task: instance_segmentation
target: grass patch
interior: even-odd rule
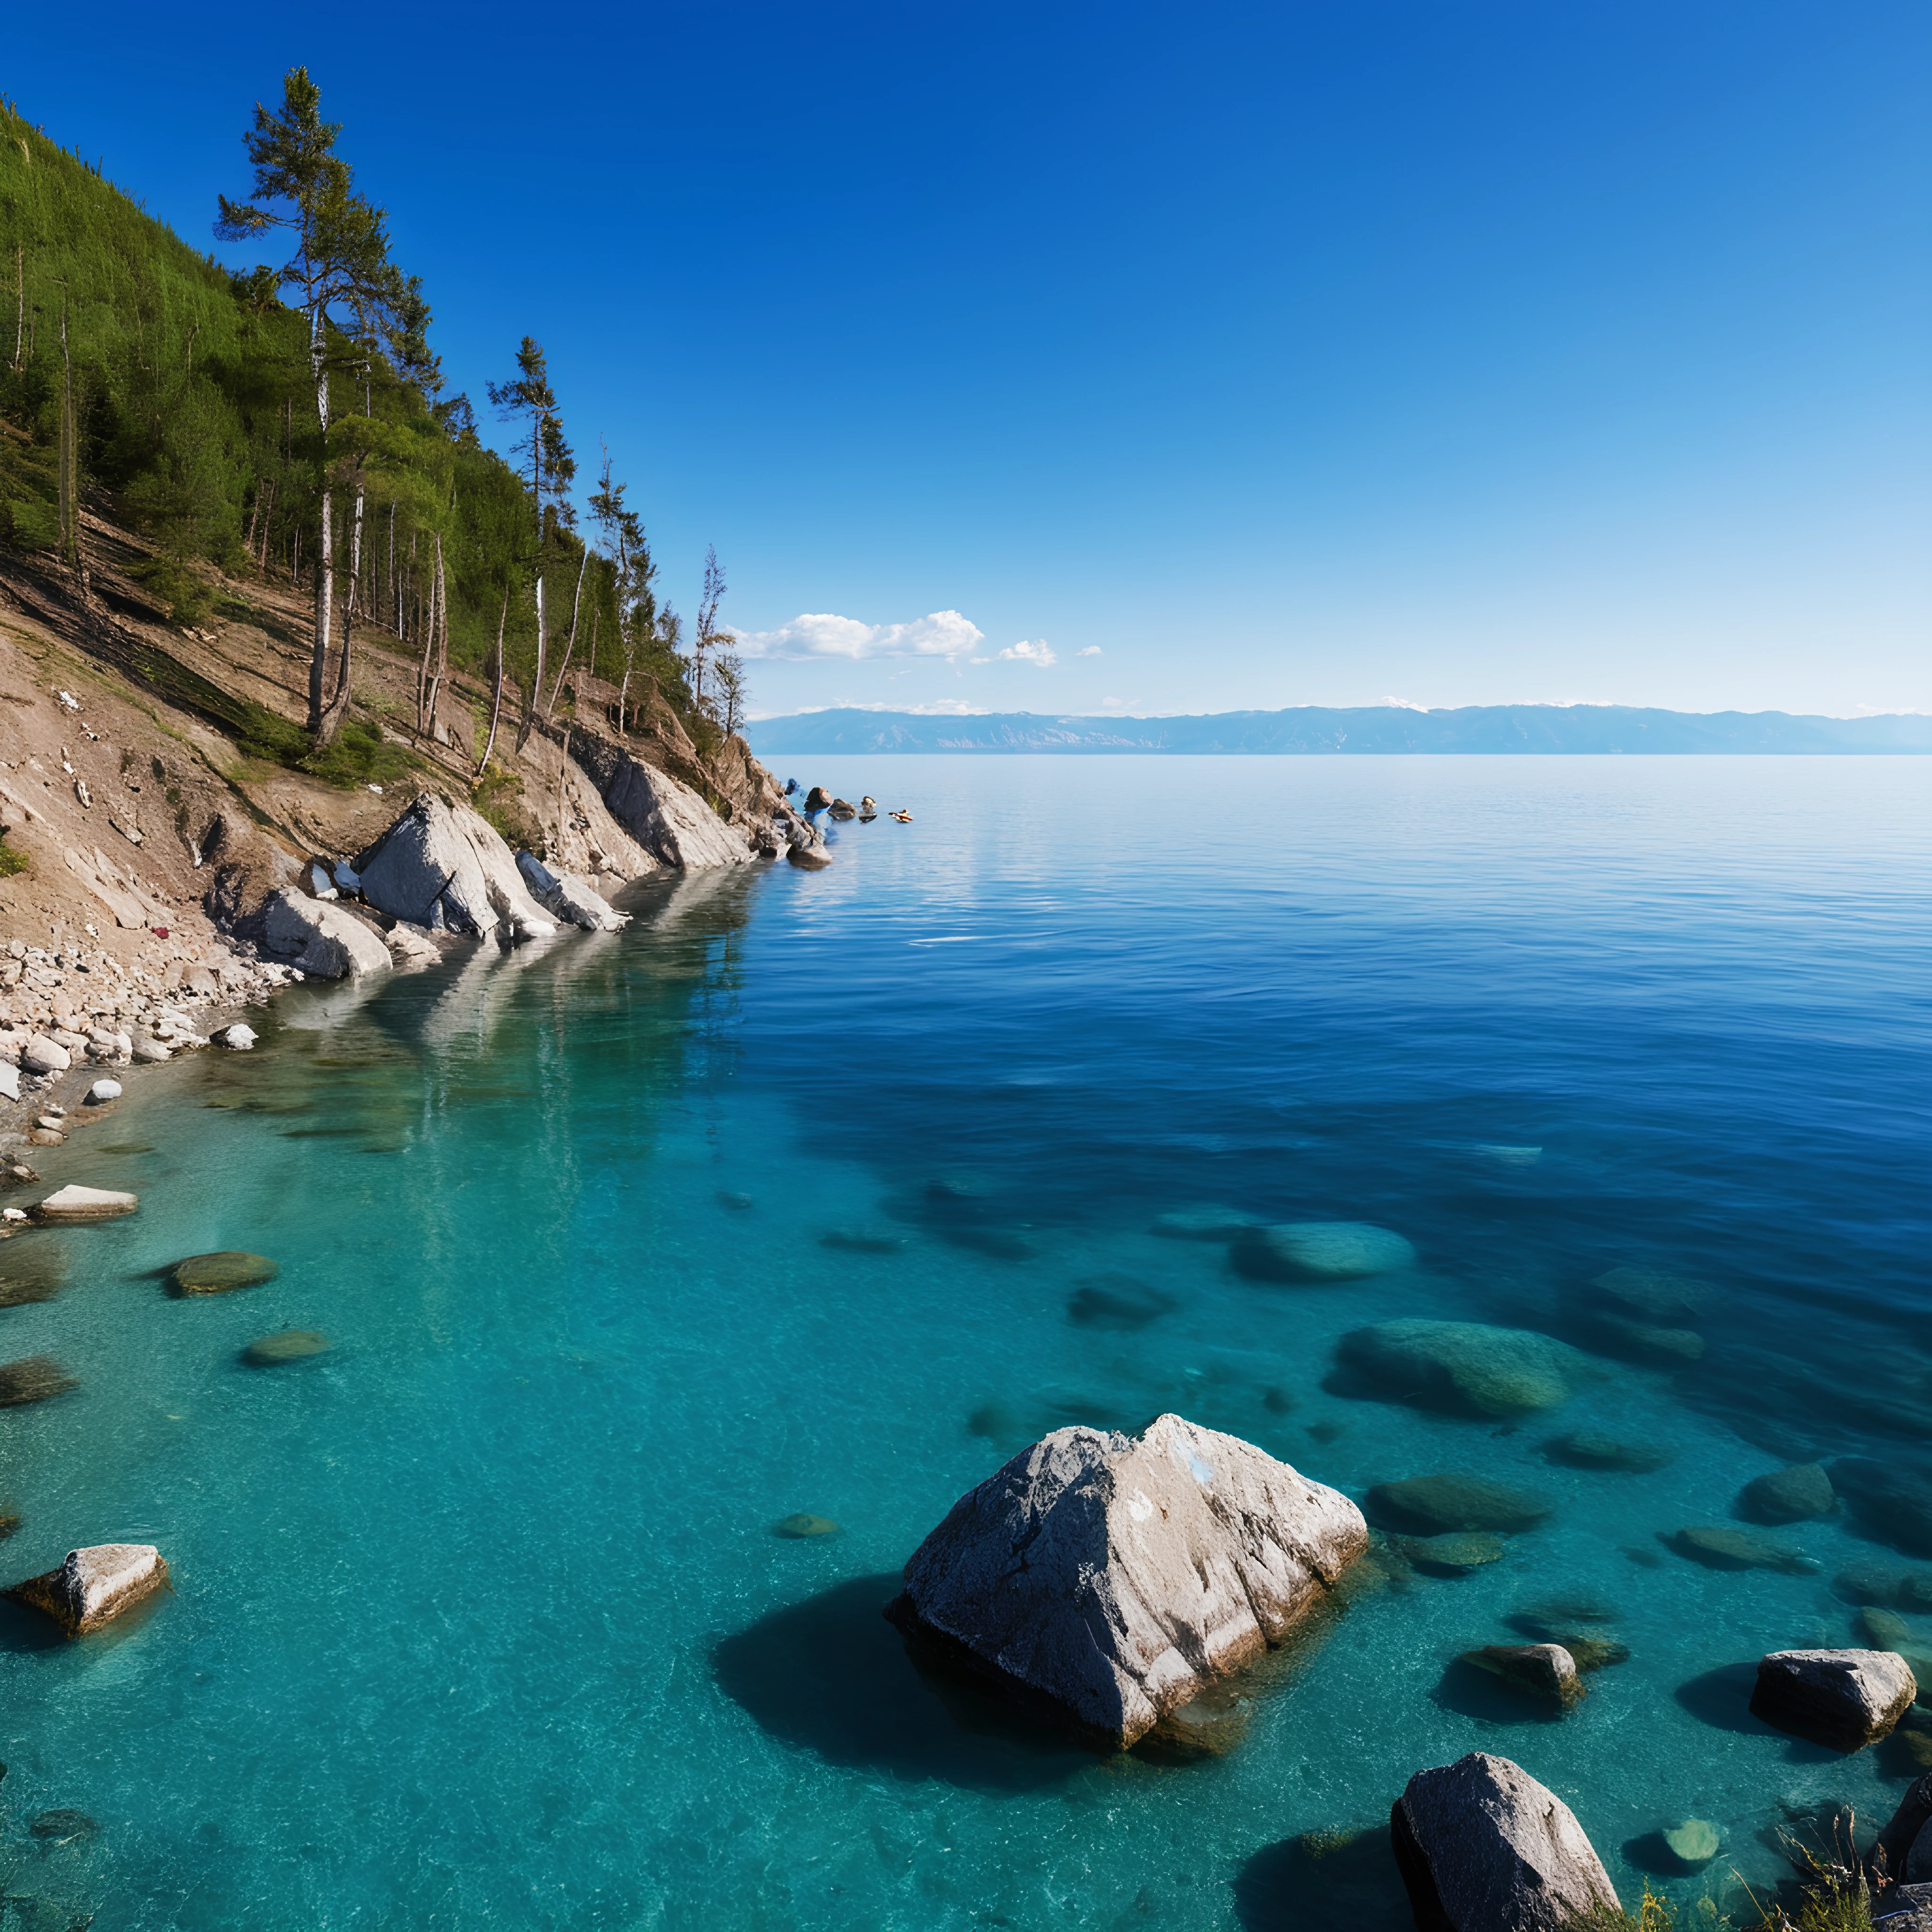
[[[136,566],[130,574],[166,608],[170,622],[188,628],[200,625],[208,613],[214,599],[204,580],[177,559],[164,552],[157,554]]]
[[[29,861],[26,854],[7,844],[4,833],[0,833],[0,878],[16,877],[28,870]]]
[[[417,768],[418,759],[404,747],[386,739],[379,725],[351,718],[345,721],[334,742],[325,749],[296,760],[300,768],[332,784],[346,789],[372,784],[388,786]]]

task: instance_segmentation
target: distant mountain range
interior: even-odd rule
[[[761,759],[852,753],[1142,753],[1255,754],[1469,753],[1576,754],[1932,754],[1932,716],[1888,715],[1851,719],[1778,712],[1696,713],[1631,706],[1514,704],[1420,711],[1392,706],[1338,709],[1313,706],[1146,718],[1014,713],[961,716],[838,709],[766,718],[748,725],[745,735]]]

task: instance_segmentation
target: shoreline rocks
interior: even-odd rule
[[[389,970],[392,962],[389,951],[380,937],[359,917],[338,904],[309,898],[283,888],[268,895],[260,916],[263,946],[307,975],[323,979],[357,978]]]
[[[1574,1814],[1556,1795],[1508,1759],[1473,1752],[1450,1765],[1416,1773],[1391,1810],[1390,1834],[1395,1856],[1419,1926],[1435,1932],[1566,1932],[1571,1921],[1604,1907],[1619,1912],[1622,1905],[1606,1870]]]
[[[1217,1680],[1282,1641],[1369,1546],[1366,1526],[1352,1502],[1243,1442],[1166,1414],[1138,1438],[1078,1426],[1058,1430],[1033,1444],[960,1499],[905,1566],[904,1591],[885,1613],[909,1637],[925,1638],[1109,1748],[1125,1749]]]
[[[1754,1714],[1777,1729],[1847,1753],[1859,1750],[1888,1736],[1918,1696],[1917,1680],[1902,1657],[1890,1651],[1846,1648],[1794,1650],[1768,1654],[1760,1660],[1750,1707]]]
[[[70,1552],[62,1566],[0,1593],[50,1617],[70,1639],[91,1634],[170,1583],[169,1570],[157,1546],[145,1545],[110,1544],[82,1548]]]

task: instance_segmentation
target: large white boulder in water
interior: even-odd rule
[[[5,1594],[48,1616],[70,1636],[83,1636],[97,1630],[168,1583],[168,1570],[157,1547],[146,1545],[110,1544],[79,1549],[70,1552],[60,1568],[16,1586]]]
[[[975,1664],[1114,1748],[1126,1748],[1211,1682],[1282,1640],[1368,1546],[1366,1523],[1354,1503],[1242,1441],[1166,1414],[1138,1438],[1078,1426],[1057,1430],[1024,1451],[959,1500],[906,1565],[904,1593],[886,1612],[904,1632],[964,1650]]]
[[[1892,1651],[1845,1648],[1796,1650],[1768,1654],[1760,1660],[1750,1706],[1753,1714],[1778,1729],[1839,1750],[1856,1751],[1888,1735],[1919,1694],[1915,1675],[1903,1657]]]
[[[364,899],[390,916],[434,931],[487,934],[505,922],[512,937],[532,938],[554,934],[556,925],[532,899],[508,846],[486,820],[466,806],[454,806],[428,792],[418,795],[371,848],[358,856],[356,868]]]
[[[132,1192],[103,1190],[70,1184],[43,1199],[31,1210],[34,1219],[44,1222],[77,1222],[115,1218],[136,1211],[139,1198]]]
[[[1412,1268],[1417,1258],[1412,1245],[1400,1234],[1366,1223],[1333,1222],[1253,1227],[1240,1231],[1234,1238],[1231,1257],[1238,1271],[1251,1278],[1308,1283],[1353,1280]]]
[[[1508,1759],[1474,1752],[1447,1766],[1424,1770],[1412,1778],[1391,1812],[1391,1841],[1418,1925],[1461,1932],[1560,1932],[1600,1906],[1622,1909],[1609,1875],[1574,1814],[1556,1795]]]
[[[388,969],[391,955],[381,938],[359,918],[338,904],[323,902],[278,888],[268,896],[262,911],[263,949],[310,976],[321,978],[358,977]]]

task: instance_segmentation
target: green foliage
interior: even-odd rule
[[[526,688],[535,666],[534,576],[548,575],[554,668],[584,543],[571,526],[567,490],[574,464],[538,347],[526,341],[505,398],[528,433],[516,455],[530,479],[483,445],[465,398],[439,399],[442,377],[427,343],[430,313],[418,282],[388,264],[382,211],[356,193],[308,76],[298,69],[286,82],[278,112],[260,110],[242,139],[254,174],[250,201],[222,202],[220,228],[231,241],[250,237],[281,262],[236,272],[195,249],[0,100],[0,545],[43,553],[58,544],[62,313],[68,319],[82,494],[147,534],[158,549],[142,577],[178,625],[203,621],[211,596],[194,566],[212,561],[230,575],[290,571],[299,549],[304,586],[312,580],[321,486],[367,494],[366,544],[382,568],[371,616],[391,621],[397,594],[386,571],[392,526],[410,648],[419,649],[425,592],[439,536],[447,566],[451,669],[484,672],[503,620],[509,686]],[[651,683],[700,739],[707,723],[691,695],[674,614],[657,606],[644,530],[605,465],[596,512],[606,549],[587,571],[575,664],[616,686],[628,674],[634,704]],[[232,697],[201,694],[194,706],[235,732],[250,754],[300,764],[280,728]],[[307,314],[284,300],[338,304],[324,331],[332,422],[326,453],[320,444]],[[328,244],[337,272],[329,289],[304,281],[298,243],[310,232]],[[163,683],[185,674],[158,667]]]
[[[345,721],[334,740],[322,751],[302,758],[301,768],[344,790],[373,783],[388,786],[417,768],[419,760],[404,747],[385,739],[379,726],[352,718]]]
[[[470,805],[515,849],[536,849],[537,837],[524,819],[522,808],[520,778],[494,762],[472,790]]]
[[[1601,1904],[1589,1912],[1574,1916],[1567,1922],[1566,1932],[1730,1932],[1731,1921],[1720,1913],[1715,1902],[1706,1895],[1679,1910],[1666,1895],[1652,1892],[1647,1881],[1636,1913],[1634,1916]]]
[[[0,832],[0,878],[9,878],[16,876],[28,869],[29,862],[26,855],[6,843],[4,832]]]

